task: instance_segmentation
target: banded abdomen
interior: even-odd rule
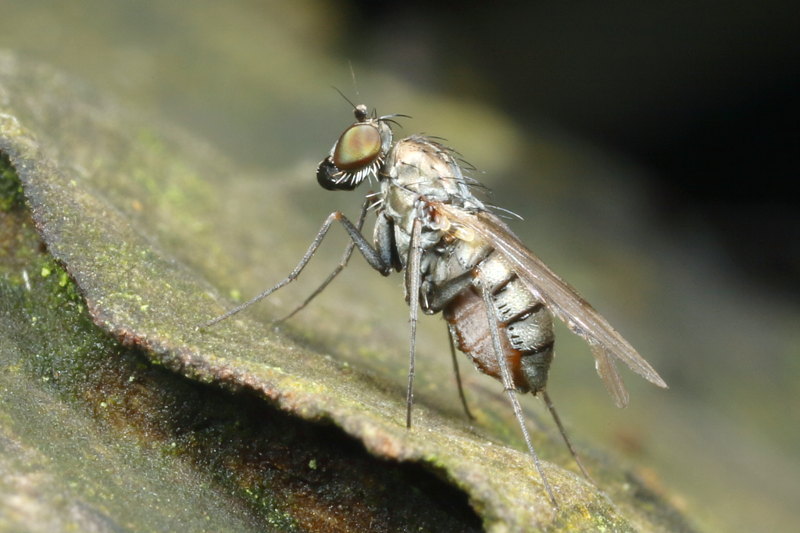
[[[472,269],[475,283],[462,291],[444,308],[443,312],[459,349],[470,357],[481,371],[501,380],[500,370],[494,350],[488,315],[481,293],[481,286],[487,287],[492,295],[503,354],[511,374],[514,387],[521,392],[531,391],[535,394],[545,388],[550,364],[553,358],[554,338],[552,316],[544,304],[536,299],[498,253],[493,251]]]

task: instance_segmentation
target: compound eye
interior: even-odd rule
[[[377,128],[370,124],[355,124],[347,129],[340,137],[333,154],[333,161],[337,168],[344,171],[357,170],[370,164],[379,156],[382,144],[381,136]]]

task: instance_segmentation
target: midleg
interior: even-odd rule
[[[454,340],[455,331],[452,325],[448,324],[448,336],[451,356],[459,395],[464,411],[469,420],[474,420],[474,417],[470,411],[467,403],[460,375]]]
[[[471,270],[457,277],[435,286],[428,284],[423,284],[423,298],[422,307],[426,314],[433,314],[441,311],[460,293],[473,285],[473,276]],[[450,348],[450,352],[453,364],[458,390],[462,405],[466,415],[471,420],[475,419],[468,408],[461,380],[456,353],[454,339],[455,331],[452,325],[448,323],[448,336]]]

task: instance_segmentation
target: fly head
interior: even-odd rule
[[[317,171],[317,180],[322,187],[329,190],[353,190],[367,178],[377,177],[379,171],[392,144],[392,131],[387,121],[391,117],[382,117],[370,116],[365,105],[362,104],[354,107],[355,122],[344,131],[334,145],[329,155],[319,165]]]

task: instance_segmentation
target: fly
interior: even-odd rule
[[[478,183],[465,175],[453,151],[432,138],[416,134],[394,142],[391,126],[398,115],[378,116],[362,105],[354,106],[355,122],[343,132],[326,157],[317,168],[317,181],[327,190],[353,190],[365,180],[377,179],[381,191],[367,197],[356,225],[338,211],[329,215],[297,267],[279,283],[200,327],[209,327],[245,309],[295,280],[315,253],[334,222],[341,223],[351,240],[339,265],[310,297],[288,316],[295,314],[321,292],[345,266],[356,247],[371,267],[386,277],[392,270],[405,273],[405,297],[410,309],[410,334],[406,426],[411,427],[415,365],[417,315],[420,309],[427,314],[442,312],[449,328],[451,351],[456,364],[454,345],[467,355],[480,371],[501,380],[545,491],[554,506],[559,506],[528,434],[517,394],[528,392],[542,397],[571,453],[586,478],[590,478],[570,442],[545,388],[554,352],[553,315],[589,344],[600,377],[618,407],[627,405],[629,397],[614,362],[618,359],[656,386],[667,388],[662,378],[598,312],[533,253],[471,191]],[[361,233],[368,210],[374,210],[376,217],[372,244]],[[465,412],[470,416],[456,368],[458,386]]]

